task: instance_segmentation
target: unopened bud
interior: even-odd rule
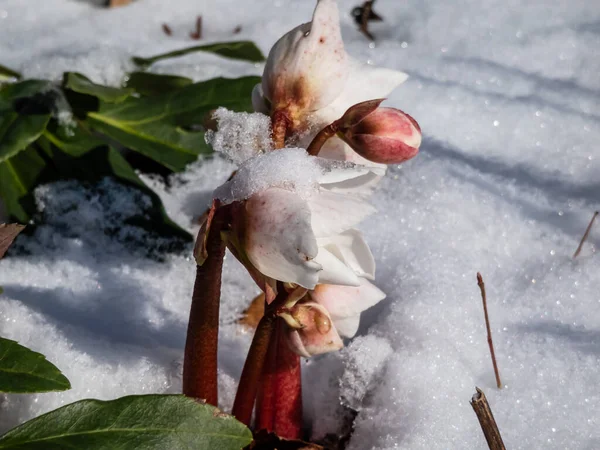
[[[288,341],[292,350],[296,353],[302,356],[307,357],[318,354],[339,350],[343,345],[340,337],[335,328],[327,310],[322,306],[313,302],[300,303],[293,307],[289,312],[289,317],[284,317],[285,314],[281,315],[290,326],[287,333]]]
[[[360,103],[350,108],[339,122],[341,126],[339,136],[361,156],[373,162],[387,164],[397,164],[414,157],[418,152],[421,141],[421,131],[417,122],[409,115],[397,109],[382,107],[375,108],[368,114],[363,113],[373,106],[373,102],[380,102],[381,100]],[[349,119],[353,123],[349,126],[343,126],[347,124]],[[354,117],[364,117],[357,122]]]

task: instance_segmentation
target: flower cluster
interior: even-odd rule
[[[380,107],[381,100],[371,100],[383,96],[407,78],[404,73],[361,65],[346,53],[341,37],[336,0],[319,0],[311,22],[299,26],[282,37],[270,51],[261,83],[254,88],[253,97],[255,109],[272,117],[282,117],[285,122],[285,139],[308,149],[321,129],[332,128],[312,157],[302,148],[284,148],[256,155],[242,162],[236,173],[227,183],[216,190],[215,197],[223,203],[238,202],[233,214],[232,228],[227,237],[228,247],[247,268],[262,288],[270,287],[275,293],[277,280],[292,288],[299,285],[307,290],[305,297],[285,304],[280,314],[289,326],[287,335],[290,346],[297,353],[305,357],[342,348],[342,337],[352,337],[357,331],[361,312],[383,299],[386,295],[370,282],[375,277],[375,263],[370,250],[361,233],[354,226],[374,210],[365,199],[386,168],[380,164],[398,163],[416,155],[421,139],[419,126],[411,117],[396,109]],[[275,298],[267,296],[269,303]]]
[[[265,311],[257,329],[244,367],[232,413],[243,422],[249,424],[256,399],[256,427],[274,430],[282,437],[297,438],[301,429],[300,358],[341,349],[344,338],[352,338],[358,331],[361,313],[386,297],[372,282],[375,278],[375,260],[357,224],[375,211],[368,199],[389,164],[399,163],[417,155],[422,136],[416,120],[398,109],[380,106],[384,97],[408,77],[402,72],[362,65],[347,55],[341,37],[336,0],[318,0],[312,21],[295,28],[280,39],[270,51],[262,80],[252,93],[255,114],[217,111],[218,130],[207,135],[214,148],[239,165],[228,181],[215,190],[213,204],[199,234],[194,253],[198,267],[194,298],[192,305],[184,365],[184,394],[216,401],[216,344],[218,337],[218,297],[220,293],[220,274],[225,246],[241,262],[264,293]]]

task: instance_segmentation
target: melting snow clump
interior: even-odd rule
[[[212,146],[214,150],[224,155],[234,163],[240,164],[252,157],[272,150],[273,146],[271,138],[271,121],[269,117],[261,113],[234,112],[220,106],[214,113],[212,117],[217,121],[218,125],[217,131],[208,130],[205,137],[207,142]]]

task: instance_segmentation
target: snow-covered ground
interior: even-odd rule
[[[342,0],[340,4],[347,50],[361,61],[406,71],[411,78],[390,96],[389,104],[407,111],[419,121],[425,137],[419,156],[391,170],[372,200],[380,212],[361,225],[378,261],[377,283],[389,298],[363,316],[361,334],[344,351],[309,361],[305,366],[306,414],[315,438],[340,431],[343,412],[340,402],[359,410],[350,449],[475,449],[487,446],[469,402],[476,385],[485,390],[508,449],[600,449],[600,262],[595,252],[600,244],[600,229],[595,228],[577,261],[571,257],[594,210],[600,208],[600,3],[595,1],[437,0],[377,0],[376,9],[386,20],[372,28],[379,41],[373,47],[356,30],[349,12],[360,0]],[[144,206],[136,195],[107,181],[93,190],[70,182],[44,187],[37,194],[48,220],[32,237],[18,240],[31,254],[4,259],[0,264],[0,334],[41,352],[66,373],[74,388],[63,393],[4,397],[0,412],[2,430],[65,403],[88,397],[107,399],[133,393],[180,392],[181,361],[194,271],[190,251],[167,255],[160,261],[104,232]],[[84,2],[61,0],[3,0],[0,4],[0,63],[31,76],[58,78],[64,70],[78,70],[98,82],[118,84],[130,67],[130,55],[147,56],[193,44],[188,37],[197,14],[203,14],[205,41],[252,39],[266,52],[282,33],[311,17],[313,0],[242,1],[238,0],[141,0],[118,10],[97,9]],[[251,336],[234,323],[256,291],[243,269],[229,257],[225,271],[221,342],[222,404],[228,409]],[[204,209],[212,190],[228,176],[232,166],[219,159],[198,162],[173,179],[169,189],[158,180],[148,180],[164,200],[171,217],[193,232],[192,219]],[[153,70],[202,78],[261,73],[261,66],[197,54],[158,63]],[[504,389],[496,390],[487,344],[481,302],[475,276],[479,270],[486,281],[492,327]],[[122,231],[153,249],[159,244],[137,230]],[[168,38],[160,28],[167,22],[175,34]]]

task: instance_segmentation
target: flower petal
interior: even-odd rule
[[[246,211],[244,237],[244,246],[250,261],[260,272],[274,279],[286,282],[295,283],[311,290],[317,282],[321,268],[320,264],[313,260],[319,252],[315,236],[311,228],[311,212],[305,200],[293,193],[279,188],[270,188],[249,198],[245,205]]]
[[[312,121],[320,128],[340,118],[348,108],[358,103],[369,100],[387,97],[393,90],[407,80],[408,75],[402,72],[384,68],[375,67],[363,64],[351,58],[349,59],[349,74],[342,91],[338,97],[328,105],[319,110],[314,112],[312,116]]]
[[[336,320],[359,316],[361,312],[369,308],[385,298],[387,296],[381,290],[367,280],[360,278],[360,286],[355,287],[320,284],[310,293],[311,299],[315,301],[327,309],[332,319]]]
[[[252,104],[255,111],[268,115],[270,115],[270,112],[264,96],[262,85],[259,83],[253,88],[251,96],[252,100]]]
[[[263,75],[262,84],[265,95],[272,103],[274,108],[284,108],[290,105],[296,105],[306,110],[316,110],[328,104],[336,98],[342,90],[348,75],[346,54],[341,36],[339,21],[339,14],[336,0],[319,0],[310,23],[301,25],[287,33],[274,45],[269,54]]]
[[[360,197],[336,193],[322,188],[319,192],[309,197],[308,203],[312,216],[311,224],[314,235],[318,238],[332,236],[344,232],[361,221],[367,216],[375,211],[375,208]]]
[[[341,319],[335,319],[334,323],[338,332],[341,337],[350,338],[354,337],[359,329],[360,321],[360,316],[354,316],[349,318]]]
[[[346,162],[343,160],[335,160],[317,157],[314,161],[322,168],[323,173],[319,180],[319,184],[328,184],[341,182],[358,178],[370,172],[370,168],[365,166]]]
[[[325,248],[354,271],[357,276],[373,280],[375,276],[375,260],[361,232],[355,229],[350,229],[338,235],[327,238],[316,239],[320,247]]]
[[[326,249],[321,247],[318,252],[318,256],[313,261],[321,265],[322,269],[318,275],[318,283],[354,286],[358,286],[360,283],[359,279],[352,268],[351,268],[338,258],[332,253]]]

